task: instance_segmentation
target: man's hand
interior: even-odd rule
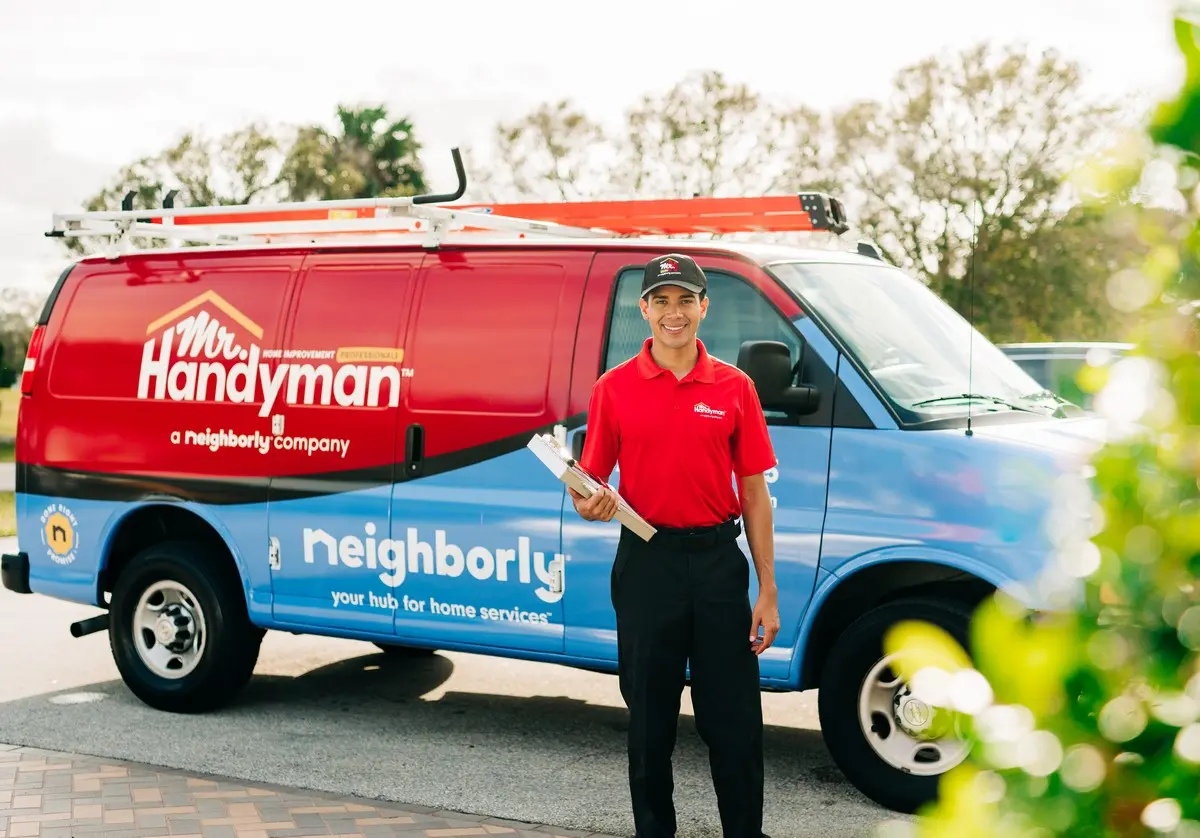
[[[612,491],[602,488],[589,497],[585,497],[568,486],[577,513],[584,519],[590,521],[611,521],[619,507],[616,496]]]
[[[780,628],[780,619],[777,602],[777,593],[774,589],[760,592],[753,610],[752,623],[750,630],[750,640],[756,655],[760,655],[763,651],[771,646]],[[763,630],[763,638],[759,643],[758,632],[761,626]]]

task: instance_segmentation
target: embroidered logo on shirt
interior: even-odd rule
[[[715,418],[719,418],[725,416],[725,411],[723,410],[712,408],[701,401],[694,406],[694,412],[701,415],[709,416]]]

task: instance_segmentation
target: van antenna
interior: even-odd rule
[[[976,219],[976,206],[981,203],[976,198],[971,205],[972,239],[968,274],[969,310],[968,320],[971,327],[968,336],[969,341],[968,354],[968,383],[967,394],[973,394],[973,348],[974,344],[975,270],[979,223]],[[973,437],[972,422],[972,410],[973,398],[967,398],[967,419],[966,436]]]

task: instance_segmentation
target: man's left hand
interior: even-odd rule
[[[752,624],[750,631],[750,639],[756,655],[760,655],[763,651],[771,646],[780,628],[780,619],[777,602],[777,595],[773,592],[760,592],[753,610]],[[763,630],[763,636],[760,643],[758,635],[760,626]]]

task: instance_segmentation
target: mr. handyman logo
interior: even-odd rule
[[[211,401],[260,405],[258,416],[268,418],[278,402],[295,405],[337,405],[341,407],[397,407],[401,378],[408,377],[409,369],[399,367],[405,354],[401,347],[340,347],[336,349],[262,348],[263,328],[211,289],[168,312],[148,326],[139,373],[137,396],[141,399],[206,402]],[[224,318],[224,323],[206,310],[211,306]]]
[[[698,414],[715,418],[723,417],[726,414],[724,410],[712,408],[703,402],[699,402],[694,407],[694,412]]]
[[[679,273],[679,267],[677,261],[672,259],[665,259],[660,264],[660,275]]]

